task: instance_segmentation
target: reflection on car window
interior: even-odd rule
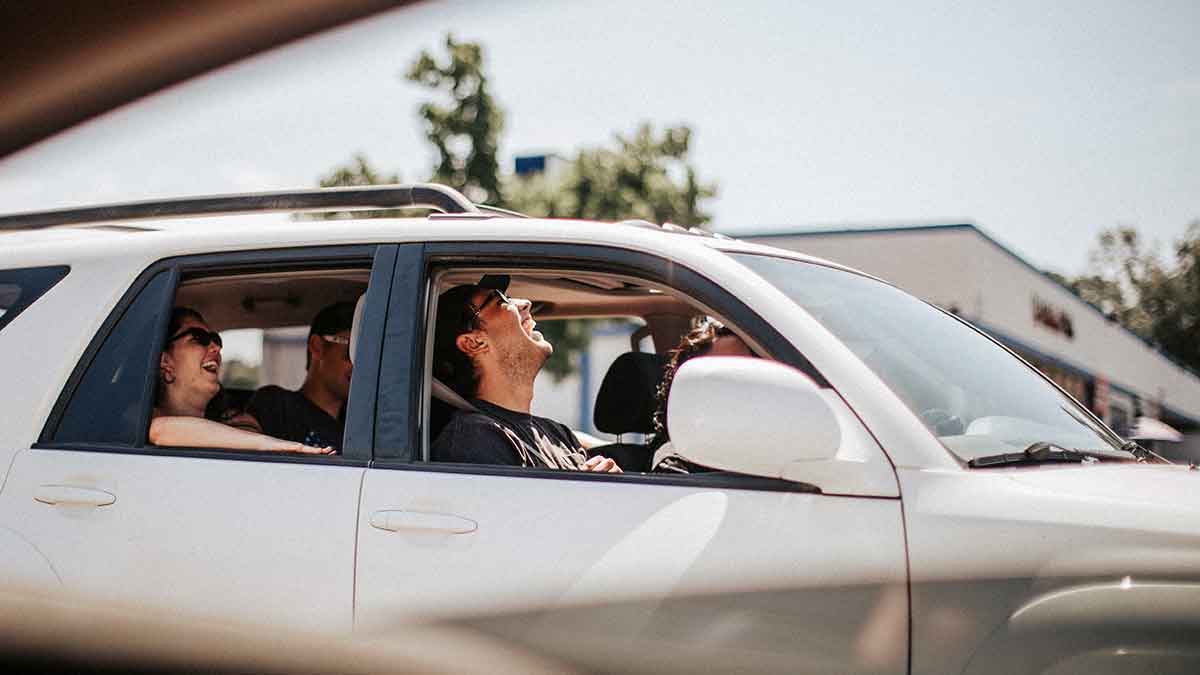
[[[733,257],[774,284],[833,333],[870,367],[920,418],[948,448],[964,459],[1005,452],[1020,452],[1034,442],[1047,442],[1067,448],[1116,452],[1125,457],[1115,438],[1092,422],[1090,415],[1028,366],[968,326],[904,292],[869,277],[821,265],[770,256],[731,253]]]

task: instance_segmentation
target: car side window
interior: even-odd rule
[[[42,295],[65,277],[69,270],[67,266],[43,267],[0,270],[0,331],[22,312],[30,306]]]
[[[162,312],[167,308],[166,297],[171,292],[170,273],[165,271],[154,276],[127,308],[95,354],[74,391],[51,440],[55,442],[84,442],[135,446],[141,443],[141,419],[149,404],[147,386],[150,370],[158,361],[149,357],[157,352],[161,339]]]
[[[656,424],[656,418],[665,419],[664,396],[659,396],[673,349],[689,345],[689,357],[709,354],[752,356],[756,354],[736,329],[710,317],[693,299],[673,288],[631,276],[592,271],[533,269],[448,268],[435,275],[438,301],[430,345],[429,459],[436,463],[500,465],[540,469],[593,469],[591,462],[611,460],[624,472],[660,471],[679,474],[707,471],[701,467],[677,463],[659,469],[656,454],[668,440],[665,427]],[[642,342],[650,342],[653,352],[640,352]],[[661,458],[670,458],[669,447]]]

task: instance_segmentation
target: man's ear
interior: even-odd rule
[[[309,353],[310,361],[315,362],[321,356],[323,348],[323,341],[319,335],[313,334],[308,337],[307,343],[306,347]]]
[[[474,357],[488,350],[488,343],[485,337],[476,332],[460,334],[456,339],[456,345],[458,349],[468,356]]]

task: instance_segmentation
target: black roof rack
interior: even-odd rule
[[[426,208],[449,214],[481,214],[481,209],[456,190],[437,184],[416,183],[412,184],[330,188],[211,196],[125,203],[6,215],[0,216],[0,232],[39,229],[104,221],[281,211],[401,208]]]

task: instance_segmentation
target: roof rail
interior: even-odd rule
[[[399,208],[415,207],[432,209],[445,213],[478,213],[480,209],[459,192],[443,185],[423,183],[409,184],[331,188],[210,196],[136,202],[14,214],[0,216],[0,232],[30,230],[103,221],[281,211]]]

